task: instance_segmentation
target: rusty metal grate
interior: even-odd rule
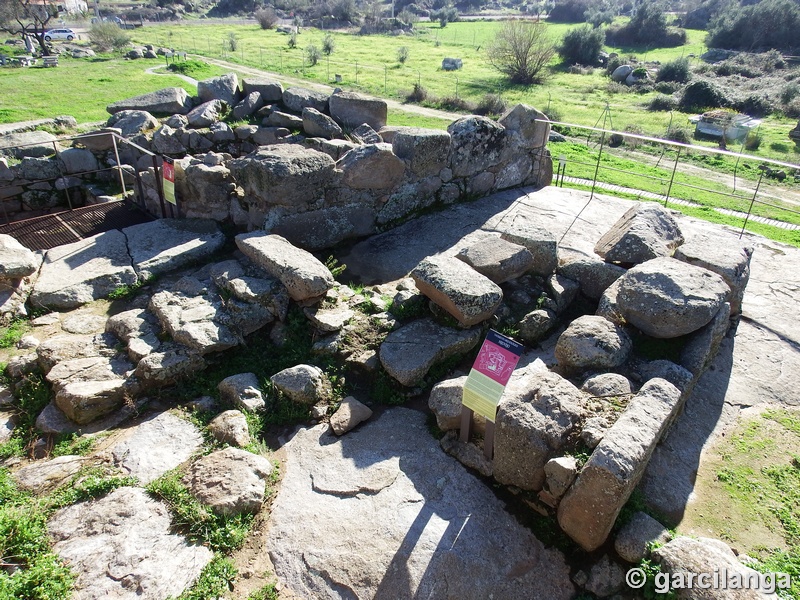
[[[79,208],[69,211],[37,217],[0,226],[0,234],[10,235],[16,239],[24,246],[32,250],[44,250],[81,240],[112,229],[122,229],[129,226],[154,220],[134,205],[125,201],[116,201]]]

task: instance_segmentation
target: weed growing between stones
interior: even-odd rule
[[[9,325],[0,328],[0,348],[9,348],[14,347],[27,332],[29,329],[29,325],[27,319],[15,319]]]
[[[100,498],[120,487],[137,485],[136,477],[123,476],[108,467],[96,466],[90,466],[82,469],[73,477],[69,483],[56,489],[43,500],[49,511],[67,506],[85,500]]]
[[[275,583],[269,583],[258,590],[253,592],[249,595],[247,600],[278,600],[279,597],[278,592],[275,587]]]
[[[50,401],[51,391],[49,386],[41,375],[37,373],[26,375],[24,380],[14,390],[15,401],[12,405],[13,410],[17,413],[17,424],[10,439],[0,446],[0,460],[14,456],[22,456],[26,450],[38,436],[35,426],[35,422],[38,415]]]
[[[97,435],[93,436],[83,435],[76,433],[71,433],[58,436],[55,441],[51,452],[51,456],[56,457],[60,456],[73,455],[86,456],[93,450],[96,445],[99,438]]]
[[[232,585],[238,573],[232,560],[220,554],[215,554],[211,561],[204,567],[198,580],[193,586],[182,593],[176,600],[206,600],[219,597],[232,589]]]
[[[228,553],[241,547],[249,532],[254,519],[253,515],[245,515],[223,516],[214,514],[212,510],[195,499],[181,480],[182,474],[179,470],[172,470],[146,486],[145,490],[155,498],[164,501],[172,514],[174,527],[192,541],[203,544],[216,552]]]

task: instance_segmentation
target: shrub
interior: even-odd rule
[[[565,34],[559,47],[558,51],[565,63],[585,65],[595,65],[603,43],[603,34],[601,30],[592,28],[591,25],[585,25],[570,30]]]
[[[115,22],[100,22],[92,24],[90,29],[88,35],[92,43],[101,51],[119,50],[125,47],[129,44],[131,38],[127,31],[122,29]]]
[[[278,16],[275,10],[271,6],[266,8],[263,8],[256,11],[254,16],[260,27],[264,30],[272,29],[278,21]]]
[[[314,66],[318,63],[320,56],[320,50],[316,45],[312,44],[307,46],[305,50],[305,54],[308,62],[310,66]]]
[[[783,89],[780,94],[780,100],[782,104],[788,104],[792,102],[796,97],[800,96],[800,85],[795,82],[789,82]]]
[[[586,13],[589,8],[589,4],[588,0],[565,0],[567,1],[557,3],[550,11],[548,15],[548,21],[559,23],[580,23],[586,21]]]
[[[675,60],[667,62],[661,65],[658,71],[656,78],[657,82],[663,81],[683,83],[687,83],[691,77],[688,58],[680,58]]]
[[[428,96],[427,90],[418,83],[414,83],[413,89],[411,93],[407,95],[406,100],[409,102],[414,102],[418,103],[422,102],[426,100]]]
[[[436,104],[441,109],[450,111],[473,112],[475,108],[475,105],[464,99],[456,96],[447,96],[441,98]]]
[[[783,106],[783,112],[786,117],[793,118],[800,118],[800,98],[796,98],[789,103]]]
[[[292,32],[289,37],[287,44],[290,48],[294,49],[297,45],[297,36],[298,34],[296,32]]]
[[[753,94],[745,98],[734,103],[734,107],[739,111],[754,117],[763,117],[772,113],[774,109],[772,102],[765,96],[757,94]]]
[[[332,35],[329,33],[324,36],[322,44],[322,50],[325,55],[329,55],[332,54],[335,48],[335,41]]]
[[[480,115],[489,116],[502,115],[506,110],[507,106],[505,102],[499,94],[488,93],[483,96],[475,109],[475,113]]]
[[[763,140],[763,138],[761,134],[755,131],[749,131],[745,139],[743,144],[745,149],[749,151],[756,151],[760,146]]]
[[[227,47],[231,52],[235,52],[238,47],[238,40],[234,32],[229,33],[226,41]]]
[[[624,132],[636,135],[644,135],[644,131],[640,126],[633,124],[629,124],[624,128]],[[643,141],[636,138],[625,136],[624,139],[624,143],[628,146],[632,148],[636,148],[644,143]]]
[[[439,22],[441,28],[445,28],[448,23],[458,21],[459,17],[458,10],[454,7],[446,7],[430,13],[430,20]]]
[[[711,108],[721,108],[729,105],[728,101],[720,90],[715,85],[708,81],[704,80],[698,80],[687,85],[679,103],[679,108],[686,112],[697,112]]]
[[[677,99],[670,95],[663,94],[659,94],[650,101],[647,106],[647,109],[651,111],[669,111],[674,110],[678,107],[678,103]]]
[[[692,137],[692,133],[688,128],[679,126],[671,126],[667,131],[665,138],[675,142],[687,144],[691,143]]]
[[[658,0],[645,0],[639,6],[628,24],[622,26],[610,27],[606,30],[606,44],[615,46],[644,45],[662,47],[673,47],[685,44],[686,40],[686,31],[668,27],[664,8]]]
[[[406,63],[409,57],[409,48],[405,46],[402,46],[397,49],[397,61],[402,64]]]
[[[658,92],[662,94],[672,95],[682,89],[682,85],[678,83],[665,81],[660,81],[655,84],[654,89]]]
[[[606,66],[606,74],[610,76],[617,68],[626,62],[619,56],[615,56],[608,59]]]
[[[750,51],[755,48],[769,48],[788,52],[797,47],[797,32],[800,28],[800,4],[791,0],[764,0],[751,5],[743,5],[732,3],[718,14],[710,23],[706,43],[709,47],[746,50]]]
[[[487,59],[492,66],[505,75],[514,83],[527,84],[539,82],[543,79],[542,71],[555,53],[555,48],[547,36],[546,27],[543,23],[515,20],[504,22],[487,49]]]

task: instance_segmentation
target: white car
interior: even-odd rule
[[[71,41],[77,37],[77,35],[72,29],[66,28],[62,28],[58,29],[53,29],[46,32],[44,37],[45,41],[60,40],[66,40]]]

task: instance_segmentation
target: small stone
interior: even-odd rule
[[[270,378],[276,389],[298,404],[312,405],[322,400],[327,400],[332,394],[331,384],[324,372],[317,366],[303,364],[280,371]]]
[[[250,438],[248,425],[246,417],[243,413],[237,410],[229,410],[221,413],[210,422],[208,426],[210,432],[219,442],[226,443],[240,447],[247,446],[250,442]]]
[[[372,410],[351,396],[347,396],[342,402],[338,410],[332,415],[330,423],[333,430],[336,435],[341,435],[351,430],[360,423],[368,419],[372,416]]]
[[[265,404],[257,376],[253,373],[243,373],[225,378],[217,387],[223,400],[229,402],[237,407],[252,411],[260,411],[265,409]]]
[[[643,512],[637,512],[632,517],[629,522],[622,527],[615,538],[615,549],[619,556],[630,563],[636,564],[649,555],[649,547],[653,542],[666,543],[671,539],[669,532],[660,522]]]
[[[577,475],[578,469],[577,462],[575,458],[571,456],[564,456],[549,460],[544,466],[545,478],[548,491],[557,499],[563,495],[572,483]]]

